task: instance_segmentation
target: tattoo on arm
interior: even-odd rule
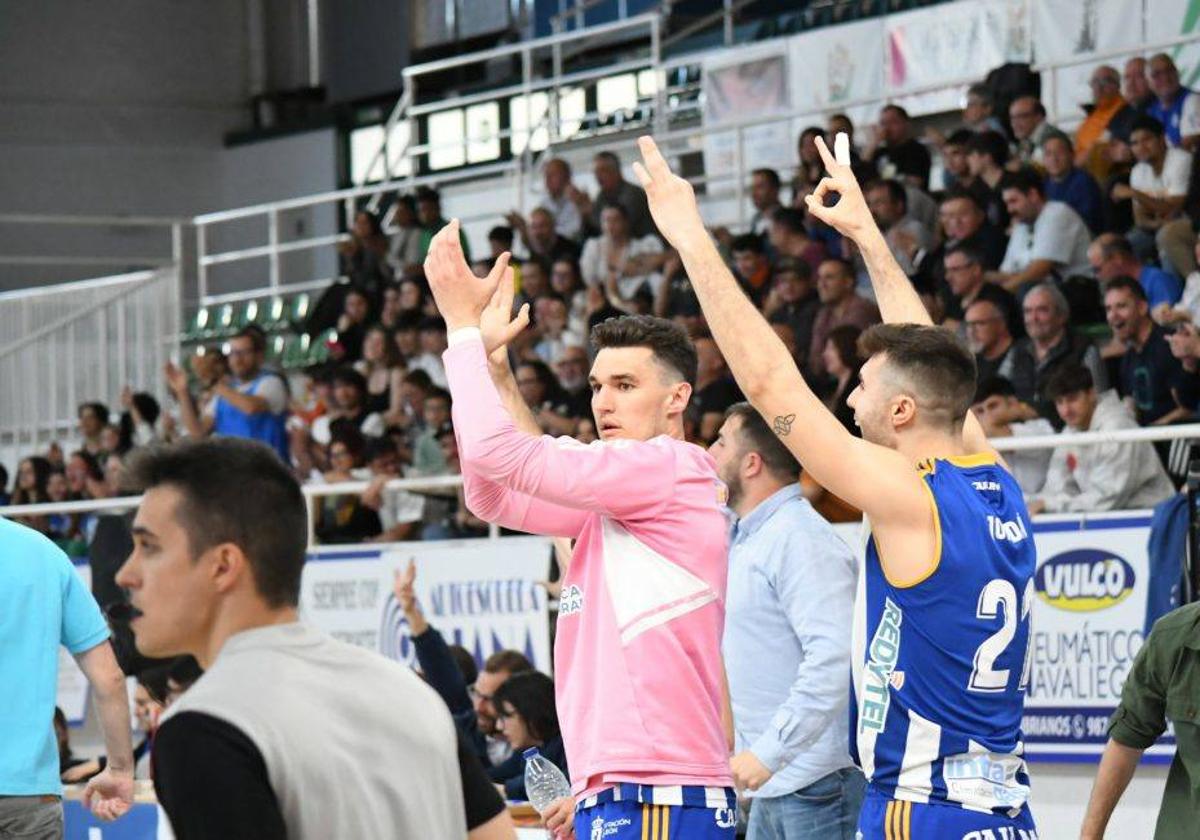
[[[774,431],[779,437],[787,436],[790,432],[796,416],[794,413],[786,416],[782,415],[774,417],[773,426]]]

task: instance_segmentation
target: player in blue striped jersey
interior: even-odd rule
[[[835,162],[819,138],[817,143],[829,174],[807,200],[809,211],[855,242],[866,263],[885,322],[863,334],[862,346],[869,356],[850,402],[863,438],[851,437],[811,391],[775,335],[738,288],[704,229],[690,185],[672,174],[652,141],[641,139],[645,167],[635,166],[659,229],[680,253],[711,330],[744,393],[818,483],[866,512],[870,525],[855,633],[858,656],[853,662],[852,747],[870,782],[857,830],[862,840],[1036,840],[1020,727],[1024,698],[1035,555],[1028,516],[1020,490],[969,410],[975,391],[975,363],[968,349],[951,332],[935,327],[875,223],[849,166]],[[835,206],[824,206],[831,192],[841,196]]]

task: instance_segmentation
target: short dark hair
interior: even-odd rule
[[[884,189],[888,192],[889,198],[892,202],[900,204],[907,213],[908,201],[907,193],[903,185],[897,180],[888,178],[883,178],[874,180],[867,184],[866,191],[869,192],[873,190]]]
[[[986,84],[980,83],[976,83],[969,86],[968,91],[968,96],[976,96],[984,100],[990,106],[994,106],[995,98],[993,91]]]
[[[180,691],[187,691],[205,672],[193,655],[186,654],[177,657],[170,662],[167,668],[167,678],[169,682],[173,682],[179,687]]]
[[[144,687],[153,700],[161,704],[166,702],[168,690],[168,681],[170,670],[170,663],[163,663],[145,668],[136,674],[136,678],[139,684]]]
[[[771,168],[762,168],[752,169],[751,176],[762,176],[768,180],[775,189],[780,189],[782,183],[779,175],[777,171]]]
[[[897,104],[888,104],[881,109],[881,113],[887,111],[892,111],[905,120],[911,120],[911,117],[905,108]]]
[[[422,203],[431,202],[440,205],[440,193],[435,189],[425,186],[417,189],[415,196],[415,202]]]
[[[739,402],[731,406],[725,413],[726,420],[736,417],[741,419],[739,447],[739,453],[757,452],[762,460],[765,468],[775,477],[789,483],[795,482],[799,478],[800,466],[795,457],[782,441],[770,428],[756,409],[747,402]]]
[[[1061,397],[1086,391],[1094,388],[1094,380],[1091,372],[1086,366],[1079,364],[1068,364],[1062,366],[1050,376],[1044,387],[1045,397],[1051,401],[1055,401]]]
[[[955,254],[961,254],[971,265],[984,266],[985,261],[981,251],[977,248],[970,245],[958,244],[945,249],[943,260]]]
[[[499,241],[507,244],[511,246],[514,240],[514,235],[513,228],[508,226],[501,225],[493,227],[488,231],[487,238],[490,241]]]
[[[449,645],[448,650],[460,672],[466,685],[473,685],[478,677],[478,667],[474,657],[466,648],[460,645]]]
[[[181,495],[174,517],[185,530],[193,558],[212,547],[224,543],[236,544],[246,555],[257,592],[270,607],[297,606],[307,544],[307,507],[297,479],[274,451],[259,441],[228,437],[220,437],[138,450],[127,463],[123,481],[135,492],[145,492],[156,487],[171,487]]]
[[[859,355],[857,343],[862,331],[858,326],[851,324],[843,324],[831,329],[826,338],[826,342],[832,342],[843,364],[855,372],[861,368],[862,361]]]
[[[419,331],[423,332],[427,331],[442,332],[447,332],[447,326],[445,320],[441,317],[436,315],[426,317],[421,320],[418,325]]]
[[[1033,168],[1026,165],[1015,171],[1006,172],[1002,177],[999,183],[1001,192],[1011,189],[1016,190],[1024,194],[1035,191],[1041,196],[1045,197],[1045,188],[1043,176]]]
[[[596,160],[603,160],[619,168],[620,166],[620,158],[615,153],[606,150],[596,153],[593,159]]]
[[[336,369],[331,376],[331,383],[335,386],[340,385],[349,385],[355,388],[361,393],[365,395],[368,389],[367,380],[359,371],[347,365]]]
[[[648,315],[628,315],[610,318],[595,325],[591,330],[590,341],[597,351],[606,348],[639,347],[649,348],[659,363],[675,372],[690,385],[694,385],[697,377],[698,358],[695,347],[684,328],[675,322]]]
[[[372,437],[366,439],[362,454],[362,458],[363,462],[368,464],[377,459],[389,455],[397,455],[398,451],[394,441],[386,436],[384,437]]]
[[[494,674],[504,672],[512,674],[533,670],[533,666],[529,659],[519,651],[512,649],[504,649],[491,654],[484,662],[483,671]]]
[[[960,186],[956,185],[945,192],[942,197],[939,203],[939,207],[943,206],[948,202],[954,200],[966,200],[972,203],[975,207],[981,211],[986,211],[979,196]]]
[[[776,277],[781,274],[786,273],[793,273],[806,280],[811,278],[812,274],[812,268],[809,262],[805,260],[788,257],[782,257],[774,264],[773,275]]]
[[[1165,129],[1161,121],[1154,117],[1147,115],[1143,115],[1133,121],[1130,127],[1130,135],[1137,131],[1145,131],[1153,134],[1159,137],[1165,136]]]
[[[971,138],[975,136],[975,132],[965,128],[960,128],[949,135],[946,139],[944,145],[951,146],[967,146]]]
[[[435,386],[426,393],[425,398],[426,401],[436,399],[445,400],[448,404],[452,403],[452,397],[450,392],[437,386]]]
[[[96,414],[99,420],[106,424],[109,422],[110,414],[108,406],[102,402],[96,401],[82,402],[77,409],[77,417],[81,418],[85,411],[89,410]]]
[[[254,325],[247,325],[239,330],[233,337],[235,339],[249,339],[251,343],[252,348],[255,353],[261,353],[265,352],[266,346],[266,337],[263,331],[258,327]],[[351,290],[357,292],[367,298],[366,294],[356,289]]]
[[[922,410],[930,415],[930,423],[951,430],[959,428],[972,403],[976,387],[976,367],[974,357],[961,339],[951,332],[940,327],[912,324],[878,324],[867,329],[859,339],[860,356],[865,359],[881,353],[886,353],[889,365],[903,374],[914,387],[913,396]]]
[[[554,683],[549,676],[534,670],[528,670],[513,674],[496,689],[492,701],[497,713],[501,712],[501,704],[508,704],[522,718],[532,738],[542,742],[550,741],[561,733],[556,709]]]
[[[1130,241],[1127,237],[1114,233],[1106,233],[1096,238],[1094,242],[1099,248],[1102,258],[1106,260],[1118,256],[1137,261],[1137,257],[1134,249]]]
[[[407,373],[404,377],[403,382],[418,388],[427,394],[434,386],[431,378],[426,370],[419,368],[414,368]]]
[[[771,217],[772,223],[780,226],[791,233],[805,233],[805,216],[803,212],[794,208],[788,207],[780,207],[775,210]]]
[[[1124,290],[1129,292],[1137,299],[1143,301],[1148,302],[1148,298],[1144,289],[1140,283],[1135,279],[1125,275],[1121,275],[1113,278],[1106,282],[1103,289],[1105,296],[1112,291]]]
[[[750,251],[759,254],[764,254],[766,250],[765,245],[761,237],[754,233],[740,234],[732,239],[730,246],[730,252],[735,253],[741,251]]]
[[[995,131],[983,131],[976,134],[967,141],[967,151],[985,155],[991,158],[997,166],[1004,166],[1009,157],[1009,148],[1007,140],[999,133]]]
[[[1016,397],[1016,390],[1011,380],[1002,376],[994,375],[982,381],[978,386],[974,397],[973,404],[982,402],[994,396]]]

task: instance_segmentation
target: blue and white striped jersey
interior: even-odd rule
[[[1025,805],[1030,790],[1020,728],[1029,666],[1030,624],[1036,556],[1028,516],[1019,485],[991,454],[927,461],[920,470],[937,515],[937,553],[932,571],[918,583],[901,587],[888,581],[873,536],[867,541],[864,573],[860,576],[854,633],[850,750],[877,794],[899,800],[953,804],[973,810],[1013,814]]]

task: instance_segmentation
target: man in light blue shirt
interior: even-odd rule
[[[35,840],[56,840],[63,835],[59,754],[53,723],[58,683],[58,649],[61,644],[71,652],[91,684],[98,706],[98,716],[104,733],[108,758],[106,769],[88,783],[83,799],[98,817],[107,820],[122,816],[132,803],[133,779],[130,716],[125,680],[108,641],[110,632],[97,604],[63,552],[42,534],[0,517],[0,838],[13,836]]]
[[[731,532],[725,630],[723,644],[735,728],[735,753],[730,762],[736,785],[751,801],[747,840],[853,840],[866,781],[848,756],[848,719],[850,632],[857,570],[851,550],[800,494],[798,462],[749,404],[731,406],[711,452],[729,492],[728,504],[736,518]]]

